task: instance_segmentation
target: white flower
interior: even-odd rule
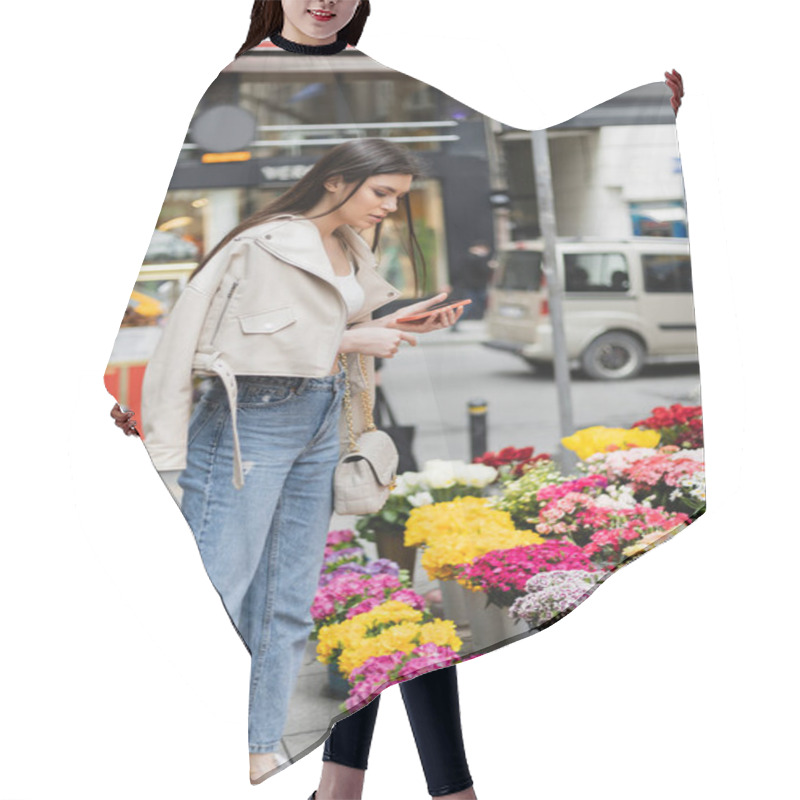
[[[634,496],[632,485],[628,484],[617,486],[612,484],[607,486],[604,492],[595,498],[595,503],[599,506],[612,509],[621,509],[632,508],[637,505],[637,501]]]
[[[456,482],[454,465],[461,462],[454,462],[442,460],[431,460],[425,463],[422,476],[427,485],[427,488],[434,489],[440,489],[452,487]]]
[[[670,495],[670,499],[674,500],[682,496],[688,496],[696,500],[705,501],[706,497],[705,488],[705,470],[698,470],[692,474],[682,476],[678,482],[676,487]]]
[[[417,472],[407,471],[397,476],[395,487],[391,493],[398,496],[405,496],[428,488],[424,481],[421,473]]]
[[[407,497],[407,499],[411,506],[416,507],[433,503],[434,499],[430,493],[426,491],[421,491]]]
[[[497,470],[493,467],[482,464],[461,464],[456,469],[456,477],[459,482],[469,487],[479,488],[483,488],[496,480],[497,476]]]
[[[407,493],[407,488],[404,476],[401,474],[396,477],[395,481],[394,486],[390,491],[390,495],[401,496],[405,496]]]

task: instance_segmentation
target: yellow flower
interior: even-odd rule
[[[370,657],[398,652],[410,653],[419,643],[434,642],[439,645],[446,645],[457,651],[461,648],[462,642],[455,633],[454,622],[439,620],[422,624],[423,613],[406,604],[395,601],[389,601],[376,608],[345,621],[322,627],[319,633],[317,648],[317,659],[323,663],[338,662],[339,671],[347,677],[358,666],[364,663]],[[376,630],[379,625],[388,626],[380,630]]]
[[[457,498],[452,501],[427,505],[411,510],[405,533],[405,546],[429,544],[438,537],[454,533],[460,533],[467,529],[472,529],[492,522],[513,528],[513,523],[508,513],[491,509],[486,498],[468,497]]]
[[[317,659],[323,663],[330,663],[335,660],[341,652],[356,647],[363,641],[373,642],[383,634],[370,635],[370,630],[380,625],[398,626],[404,623],[419,624],[423,618],[423,613],[409,605],[398,601],[388,601],[371,610],[354,616],[345,621],[322,627],[319,632],[317,646]]]
[[[408,622],[393,626],[381,632],[378,636],[362,640],[343,650],[338,662],[339,669],[342,674],[347,676],[357,667],[364,663],[368,658],[400,651],[407,653],[411,652],[418,644],[421,626],[417,624]]]
[[[660,432],[652,430],[609,428],[602,426],[595,426],[580,430],[568,437],[562,438],[561,443],[567,448],[576,453],[582,461],[594,454],[606,452],[608,447],[612,446],[618,449],[627,449],[635,447],[655,448],[660,440]]]
[[[455,577],[457,565],[468,563],[475,558],[493,550],[506,549],[532,544],[541,544],[544,540],[538,534],[527,530],[516,530],[510,514],[490,507],[486,498],[464,497],[447,502],[433,504],[415,509],[411,512],[406,528],[405,544],[424,545],[421,562],[430,578],[448,580]]]
[[[422,626],[420,630],[420,645],[431,642],[439,646],[447,646],[456,651],[460,650],[463,643],[461,639],[457,636],[454,622],[450,620],[443,620],[435,620]]]
[[[448,646],[455,651],[459,651],[463,643],[456,634],[454,623],[448,620],[438,620],[425,624],[403,623],[384,630],[376,637],[363,640],[344,650],[338,661],[339,671],[346,676],[371,657],[399,652],[410,653],[420,644],[432,642],[440,646]]]

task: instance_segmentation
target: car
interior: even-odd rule
[[[611,380],[635,377],[647,363],[688,362],[697,361],[697,345],[688,239],[649,236],[615,240],[580,238],[559,238],[556,243],[556,270],[563,287],[563,309],[567,354],[571,368],[580,368],[592,379]],[[533,367],[547,367],[553,364],[553,333],[543,261],[544,245],[541,240],[527,240],[514,243],[500,251],[498,266],[488,293],[486,346],[516,353]]]

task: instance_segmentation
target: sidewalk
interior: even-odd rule
[[[458,323],[457,329],[453,330],[449,328],[430,332],[419,336],[420,345],[429,346],[479,343],[489,339],[485,320],[465,320]]]

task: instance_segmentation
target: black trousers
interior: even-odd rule
[[[473,783],[467,763],[462,736],[456,670],[454,666],[432,671],[400,684],[400,688],[422,765],[430,795],[434,797],[449,794],[469,788]],[[365,707],[336,723],[324,746],[323,761],[330,761],[366,771],[371,743],[380,700],[379,695]]]

